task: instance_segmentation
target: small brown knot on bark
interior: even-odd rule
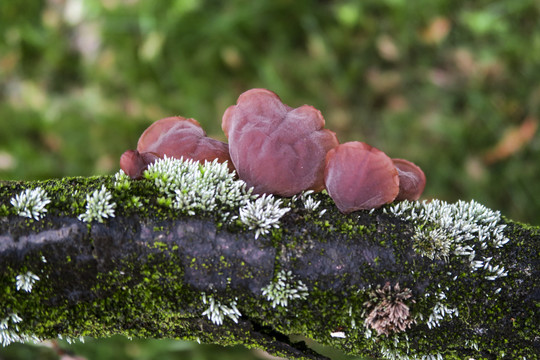
[[[405,302],[415,303],[415,300],[411,299],[412,293],[410,289],[406,288],[401,290],[398,282],[393,288],[388,281],[382,288],[379,284],[376,289],[370,292],[370,299],[363,304],[367,316],[365,322],[366,326],[377,331],[378,335],[384,334],[388,336],[391,332],[400,332],[408,328],[415,322],[410,316],[409,306]]]

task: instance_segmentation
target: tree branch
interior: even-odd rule
[[[36,183],[0,182],[0,342],[7,342],[62,337],[103,337],[115,334],[137,337],[186,339],[225,345],[240,344],[264,349],[278,356],[301,359],[325,359],[302,344],[292,343],[287,335],[299,334],[352,354],[404,359],[439,354],[445,358],[535,358],[540,351],[539,310],[540,229],[500,219],[500,215],[473,203],[404,203],[369,212],[342,215],[324,193],[308,196],[282,200],[289,209],[280,219],[279,227],[259,236],[238,218],[238,208],[196,211],[194,216],[183,210],[174,208],[149,180],[121,184],[113,177],[89,178],[67,178]],[[12,200],[25,189],[41,187],[51,200],[34,218],[18,215],[24,207],[12,205]],[[103,187],[111,192],[109,217],[84,220],[91,194]]]

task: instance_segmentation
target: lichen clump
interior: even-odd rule
[[[259,235],[267,234],[272,228],[279,228],[279,219],[291,209],[287,207],[282,207],[282,200],[273,198],[273,195],[268,195],[264,194],[255,200],[249,202],[239,210],[240,218],[241,222],[247,225],[249,229],[256,230],[255,238],[257,239]]]
[[[17,291],[22,290],[30,293],[35,282],[40,280],[40,278],[36,275],[29,271],[24,274],[21,274],[16,277],[16,285]]]
[[[235,179],[234,172],[230,172],[227,163],[221,163],[216,160],[211,162],[205,161],[204,164],[190,159],[176,159],[165,156],[165,159],[159,159],[148,167],[143,176],[153,182],[158,191],[171,201],[171,207],[186,212],[190,215],[194,215],[196,211],[211,212],[220,209],[222,214],[227,215],[225,211],[247,205],[254,197],[251,191],[243,181]]]
[[[166,157],[149,165],[143,176],[154,183],[155,187],[166,197],[164,203],[175,209],[186,212],[190,215],[194,215],[198,211],[209,213],[217,213],[221,219],[230,221],[238,218],[245,225],[251,230],[255,230],[255,238],[268,233],[273,228],[278,228],[280,218],[291,209],[283,206],[282,201],[270,195],[253,195],[253,188],[248,188],[244,181],[235,179],[235,173],[229,171],[227,162],[221,163],[216,160],[202,164],[191,159],[185,160]]]
[[[115,216],[115,212],[116,204],[112,200],[112,196],[111,192],[107,190],[105,186],[102,186],[99,190],[95,190],[92,194],[87,194],[86,199],[86,211],[78,217],[80,221],[88,222],[97,221],[101,223],[103,222],[105,218],[110,218]]]
[[[271,304],[273,309],[277,306],[287,307],[289,301],[296,299],[306,299],[308,295],[308,287],[300,280],[296,280],[291,271],[286,271],[282,270],[278,272],[276,281],[272,282],[262,289],[263,294]]]
[[[415,227],[412,247],[421,255],[433,259],[447,259],[452,255],[465,257],[470,265],[470,272],[483,271],[486,280],[495,280],[508,274],[503,265],[494,264],[493,257],[480,255],[482,251],[489,248],[498,249],[507,244],[509,240],[504,234],[506,225],[501,223],[501,215],[499,211],[494,211],[474,201],[468,202],[462,201],[452,204],[437,200],[417,202],[403,201],[388,208],[390,213],[412,223]]]
[[[34,189],[26,189],[11,199],[11,203],[14,207],[18,215],[39,220],[44,216],[47,211],[46,207],[51,201],[46,192],[42,188],[38,187]]]
[[[378,285],[376,289],[370,292],[370,299],[364,303],[365,311],[367,314],[365,321],[366,326],[377,331],[378,335],[389,335],[394,332],[401,332],[406,330],[414,321],[410,315],[410,310],[408,304],[416,302],[414,299],[409,299],[413,296],[411,290],[407,288],[401,289],[398,282],[393,288],[388,281],[382,288]]]
[[[210,321],[216,325],[222,325],[225,318],[226,317],[230,318],[233,322],[238,323],[238,320],[241,314],[237,307],[237,299],[231,301],[228,305],[221,302],[217,300],[215,300],[213,296],[208,296],[204,293],[202,293],[201,297],[203,304],[208,305],[208,308],[201,314],[207,317]]]

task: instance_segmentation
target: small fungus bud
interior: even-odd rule
[[[383,152],[363,142],[349,142],[340,145],[329,151],[326,157],[325,182],[326,188],[339,210],[344,213],[349,213],[357,210],[377,208],[394,200],[399,191],[399,181],[398,172],[391,159]]]
[[[399,177],[399,192],[395,200],[399,201],[406,200],[416,200],[421,196],[426,184],[426,178],[424,172],[416,165],[408,160],[400,159],[391,159],[397,169]]]
[[[148,165],[152,163],[160,157],[156,154],[151,152],[140,153],[136,150],[128,150],[122,154],[120,160],[120,166],[123,171],[129,176],[133,179],[141,179],[145,170],[147,169]]]

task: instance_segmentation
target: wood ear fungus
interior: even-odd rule
[[[121,168],[131,177],[135,179],[141,178],[143,173],[147,166],[158,158],[162,158],[166,156],[177,158],[191,159],[202,162],[216,159],[220,162],[228,162],[229,171],[235,169],[230,159],[228,149],[228,145],[220,141],[207,137],[197,120],[176,116],[162,119],[155,122],[143,132],[139,139],[136,151],[132,150],[126,151],[122,156],[120,162]]]
[[[197,121],[193,119],[176,116],[162,119],[155,122],[143,132],[138,142],[137,149],[140,153],[147,152],[152,152],[157,154],[161,158],[166,155],[170,157],[179,158],[191,159],[203,162],[206,160],[211,161],[217,158],[219,162],[228,161],[230,170],[232,170],[232,164],[229,156],[228,145],[220,141],[207,137],[205,132]]]
[[[329,151],[326,157],[325,181],[326,189],[340,211],[344,213],[349,213],[357,210],[377,208],[394,200],[399,193],[399,179],[398,172],[392,160],[383,152],[363,142],[349,142],[340,145]]]
[[[417,200],[421,196],[426,184],[426,178],[424,173],[416,164],[404,159],[391,159],[397,169],[399,177],[399,192],[395,200],[397,201],[408,200]]]
[[[156,154],[151,152],[140,153],[136,150],[128,150],[122,154],[120,160],[120,166],[123,171],[129,176],[133,179],[141,179],[145,170],[147,169],[148,165],[155,161],[160,157]]]
[[[220,162],[227,162],[230,171],[236,170],[238,177],[258,194],[266,193],[287,197],[309,190],[319,191],[325,188],[342,214],[364,209],[373,209],[396,200],[417,200],[425,189],[426,177],[422,170],[412,162],[402,159],[391,159],[383,152],[363,142],[349,142],[340,145],[334,132],[324,128],[325,121],[320,111],[309,105],[293,108],[283,103],[275,93],[265,89],[251,89],[240,95],[236,105],[228,107],[222,118],[222,128],[229,141],[229,145],[208,137],[196,120],[177,116],[158,120],[145,130],[138,141],[137,150],[128,150],[120,157],[120,165],[126,174],[135,179],[140,179],[148,165],[165,156],[203,161],[216,159]]]
[[[265,89],[250,89],[239,96],[237,104],[228,108],[223,115],[222,127],[228,139],[230,155],[239,177],[254,189],[254,193],[269,193],[287,197],[308,189],[319,191],[324,188],[324,171],[326,152],[339,144],[335,133],[324,128],[325,122],[320,112],[312,106],[305,105],[297,108],[292,108],[282,103],[277,94]]]

